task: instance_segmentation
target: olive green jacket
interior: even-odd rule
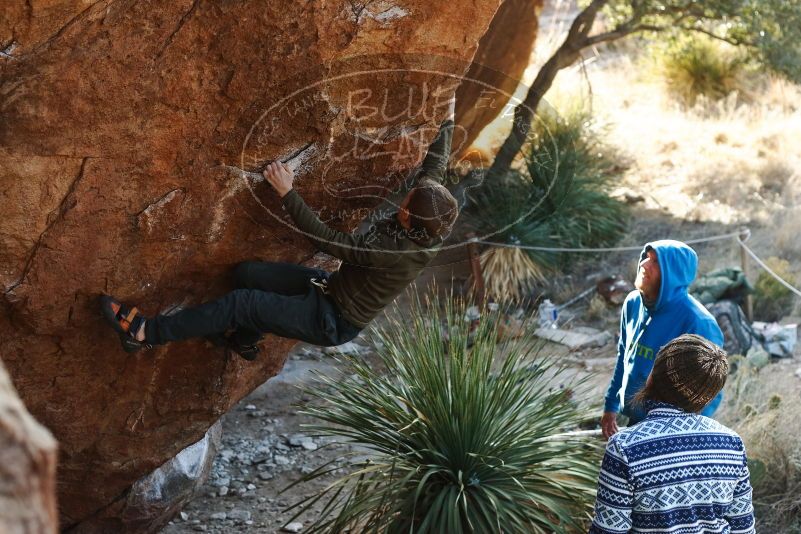
[[[293,189],[283,197],[282,204],[299,230],[307,236],[320,250],[343,261],[341,267],[330,276],[328,283],[329,293],[346,319],[356,326],[363,328],[390,303],[411,283],[436,255],[442,243],[442,238],[426,239],[402,227],[394,216],[374,224],[366,234],[344,233],[332,229],[322,222],[303,200],[299,194]],[[453,121],[446,121],[441,127],[437,137],[432,144],[422,165],[422,173],[425,177],[442,183],[450,151],[453,128]]]

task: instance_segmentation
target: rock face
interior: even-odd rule
[[[505,0],[498,10],[489,28],[482,38],[472,64],[465,77],[466,82],[461,85],[457,93],[456,123],[460,126],[454,134],[454,147],[460,147],[461,152],[466,151],[482,130],[501,112],[522,79],[524,71],[528,66],[537,35],[539,14],[545,0]]]
[[[30,415],[16,393],[8,375],[0,361],[0,532],[7,534],[44,534],[56,532],[58,523],[56,507],[56,457],[57,443],[50,433]]]
[[[256,171],[277,158],[296,168],[298,190],[326,221],[340,229],[352,229],[418,162],[496,9],[500,0],[395,0],[308,2],[273,1],[9,0],[0,5],[0,158],[0,353],[28,409],[57,436],[61,447],[58,489],[62,526],[69,529],[98,514],[138,480],[199,439],[223,412],[280,369],[292,341],[268,337],[261,359],[252,363],[230,358],[200,341],[182,342],[127,357],[97,312],[97,296],[105,292],[136,303],[148,315],[198,303],[229,290],[228,272],[237,261],[257,259],[305,262],[314,255],[311,245],[287,225],[278,200],[265,184],[234,170]]]
[[[188,502],[207,479],[212,468],[213,460],[220,447],[222,424],[218,421],[206,433],[201,440],[184,449],[153,472],[136,481],[125,494],[94,516],[84,520],[77,526],[69,530],[70,534],[102,532],[156,532]]]

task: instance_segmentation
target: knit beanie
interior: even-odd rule
[[[669,403],[679,407],[688,412],[699,412],[715,397],[724,386],[728,373],[728,361],[724,350],[702,337],[694,334],[685,334],[676,338],[661,348],[655,360],[651,376],[652,392],[645,392],[647,397]]]

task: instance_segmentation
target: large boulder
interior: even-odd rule
[[[198,440],[216,419],[256,386],[280,371],[292,340],[269,338],[258,362],[231,359],[201,341],[182,342],[126,357],[97,312],[97,295],[106,292],[136,303],[147,313],[166,312],[214,297],[229,289],[228,271],[238,261],[256,259],[307,263],[314,253],[310,244],[286,225],[278,200],[266,185],[235,170],[257,171],[268,162],[280,158],[297,169],[297,189],[330,225],[350,230],[418,163],[478,45],[500,0],[390,0],[313,2],[276,1],[10,0],[0,4],[0,126],[0,353],[28,409],[55,434],[61,445],[58,487],[62,526],[69,528],[95,517],[140,479]]]
[[[460,154],[465,154],[482,130],[499,115],[510,102],[511,97],[522,80],[525,69],[529,66],[539,27],[539,16],[545,0],[505,0],[495,15],[490,26],[481,39],[472,64],[465,76],[465,81],[460,87],[457,93],[456,123],[460,126],[454,134],[454,145]],[[504,114],[511,122],[511,110]],[[520,101],[511,101],[512,107]]]
[[[31,416],[17,395],[8,375],[0,361],[0,532],[7,534],[53,534],[57,531],[58,521],[56,509],[56,465],[57,443],[50,433]]]
[[[186,505],[207,480],[221,442],[222,423],[218,420],[206,433],[201,440],[187,447],[154,471],[134,482],[130,489],[112,503],[69,530],[69,534],[90,534],[98,532],[118,533],[131,532],[156,532]]]

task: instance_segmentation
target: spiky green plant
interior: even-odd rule
[[[610,196],[611,189],[622,170],[599,139],[589,114],[577,108],[560,117],[554,113],[541,113],[534,128],[535,137],[524,147],[525,165],[522,169],[509,171],[502,179],[489,181],[472,194],[469,212],[482,234],[489,236],[491,240],[527,246],[554,248],[592,248],[612,245],[623,235],[627,214],[626,205]],[[537,250],[528,253],[540,272],[567,269],[569,257],[562,253]]]
[[[381,372],[359,359],[346,356],[352,378],[322,376],[311,394],[322,403],[304,411],[322,422],[312,427],[315,432],[355,444],[361,452],[347,459],[350,472],[295,506],[300,514],[324,503],[322,512],[311,530],[329,532],[450,533],[476,532],[535,533],[571,532],[582,525],[593,503],[600,456],[599,446],[572,439],[548,439],[554,434],[575,428],[584,414],[571,399],[572,389],[559,388],[559,370],[546,358],[532,359],[537,351],[531,340],[498,342],[498,321],[483,316],[475,326],[464,320],[464,305],[449,306],[442,312],[435,305],[417,301],[378,332]],[[335,464],[322,467],[302,480],[325,477],[341,466]]]
[[[742,97],[746,97],[749,89],[747,56],[743,50],[703,35],[689,35],[673,39],[655,48],[655,55],[663,78],[669,92],[684,104],[690,106],[694,105],[699,97],[703,96],[712,100],[719,100],[736,91]]]

